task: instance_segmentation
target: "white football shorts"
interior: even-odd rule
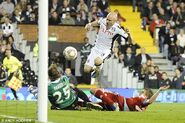
[[[93,67],[94,67],[95,63],[94,65],[94,62],[97,57],[100,57],[104,62],[104,58],[105,60],[109,55],[111,52],[111,50],[107,49],[99,49],[95,46],[91,49],[91,53],[89,55],[85,64],[86,65]]]

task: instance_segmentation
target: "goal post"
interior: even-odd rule
[[[38,28],[39,34],[38,32],[39,46],[39,74],[38,79],[39,77],[38,88],[38,121],[41,122],[47,122],[48,120],[48,84],[48,0],[39,0],[39,11]]]

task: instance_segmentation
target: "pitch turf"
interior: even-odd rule
[[[179,104],[175,103],[155,103],[150,106],[149,107],[146,112],[142,113],[138,112],[115,112],[95,111],[59,111],[49,110],[48,114],[49,118],[49,121],[55,123],[185,123],[185,104],[183,103]],[[20,117],[32,118],[36,118],[36,102],[30,102],[12,101],[8,101],[8,102],[4,101],[0,101],[0,118],[2,118],[2,115]]]

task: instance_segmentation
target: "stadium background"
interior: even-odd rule
[[[162,51],[160,51],[159,44],[155,41],[159,41],[155,34],[151,36],[148,30],[149,25],[146,25],[146,31],[143,27],[141,28],[145,16],[141,16],[141,10],[133,12],[132,2],[128,0],[113,0],[108,2],[111,10],[119,9],[118,10],[122,17],[126,19],[126,21],[121,22],[121,25],[129,29],[133,38],[140,47],[145,47],[147,53],[151,56],[153,61],[155,65],[159,65],[160,69],[160,73],[164,71],[168,73],[169,77],[172,81],[175,75],[173,71],[178,67],[178,61],[173,65],[173,58],[169,55],[166,57]],[[70,67],[74,76],[75,74],[80,88],[84,88],[84,92],[89,93],[85,88],[97,87],[90,84],[89,80],[85,81],[80,75],[82,75],[76,69],[76,65],[75,61],[66,61],[62,55],[62,52],[65,47],[70,45],[76,48],[79,52],[86,42],[84,40],[86,36],[90,36],[84,31],[84,24],[80,25],[67,25],[56,23],[58,24],[50,24],[49,29],[49,47],[50,63],[55,62],[59,63],[62,67],[64,71],[66,67]],[[36,20],[33,22],[18,22],[18,20],[13,20],[18,24],[14,24],[15,29],[13,31],[13,35],[15,40],[15,44],[20,51],[25,54],[24,60],[25,64],[23,70],[25,74],[24,81],[26,82],[24,86],[18,93],[18,97],[22,100],[35,100],[32,94],[27,91],[30,84],[37,85],[37,81],[38,69],[37,64],[38,60],[37,51],[38,53],[37,44],[37,20],[37,2],[30,0],[31,6],[36,8],[33,13],[36,15]],[[167,102],[174,103],[178,102],[183,103],[185,102],[185,90],[176,90],[174,86],[173,90],[166,91],[161,93],[157,100],[159,102]],[[113,89],[114,91],[124,95],[128,95],[129,98],[137,94],[144,86],[144,80],[137,78],[139,83],[143,83],[143,85],[138,88],[138,85],[136,88],[130,87],[127,89]],[[1,87],[0,90],[0,100],[12,100],[13,96],[8,88]],[[178,60],[184,60],[182,56],[183,52],[177,52],[174,57],[179,56]],[[176,35],[180,34],[179,33],[179,29],[185,27],[176,27]],[[97,12],[95,16],[102,17],[101,13]],[[111,87],[110,85],[104,84],[104,87]],[[176,0],[176,2],[180,3],[184,1],[179,0]],[[87,95],[95,101],[97,100],[90,96],[92,95]],[[182,89],[184,80],[182,82],[181,80],[182,86],[180,89]],[[139,1],[136,5],[140,5]],[[3,41],[1,39],[1,47]],[[141,51],[137,50],[137,54]],[[93,37],[88,38],[93,40]],[[84,2],[88,3],[88,0]],[[3,24],[3,20],[1,24]],[[160,66],[162,62],[162,66]],[[165,1],[168,2],[168,0]]]

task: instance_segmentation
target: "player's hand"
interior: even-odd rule
[[[142,112],[143,112],[142,108],[141,108],[137,105],[136,104],[135,108],[137,111]]]
[[[169,84],[168,86],[163,86],[158,89],[161,91],[162,91],[166,90],[170,88]]]
[[[125,28],[126,33],[130,34],[130,32],[128,28]]]
[[[70,87],[73,88],[75,88],[75,85],[71,83],[70,82]]]
[[[91,27],[91,23],[87,23],[89,24],[86,24],[85,29],[89,31],[92,26]]]

